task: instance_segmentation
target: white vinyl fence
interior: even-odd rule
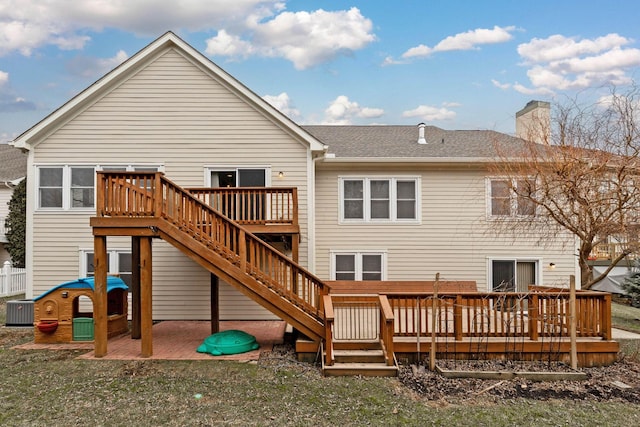
[[[26,270],[23,268],[14,268],[10,261],[6,261],[0,271],[0,297],[12,296],[25,293],[26,289]]]

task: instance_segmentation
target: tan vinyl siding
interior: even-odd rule
[[[446,280],[476,280],[479,290],[487,289],[488,266],[490,258],[532,258],[541,259],[540,266],[545,284],[560,284],[567,282],[570,274],[575,274],[575,260],[572,254],[572,239],[568,235],[542,245],[535,236],[508,236],[494,232],[495,224],[487,221],[485,191],[485,171],[466,168],[434,168],[427,166],[413,166],[392,167],[386,166],[344,168],[337,165],[322,165],[317,173],[316,202],[319,207],[316,219],[316,273],[327,280],[330,276],[330,251],[365,250],[381,250],[387,252],[387,280],[434,280],[437,272]],[[421,224],[339,224],[339,177],[355,177],[404,177],[419,176],[421,192]],[[550,261],[557,266],[553,271],[547,268]]]
[[[300,225],[303,236],[307,234],[307,170],[309,150],[260,110],[235,94],[205,71],[173,49],[169,49],[62,126],[36,146],[34,165],[120,165],[124,164],[161,165],[167,177],[183,187],[206,185],[205,169],[212,166],[270,166],[272,186],[298,186]],[[78,249],[93,246],[89,221],[91,214],[34,212],[34,241],[33,286],[35,295],[62,281],[76,278],[78,274]],[[209,274],[165,243],[154,241],[153,273],[154,277],[154,319],[209,319]],[[275,318],[243,295],[222,284],[220,293],[222,318]],[[300,263],[307,264],[307,242],[304,238],[300,245]],[[114,245],[109,237],[107,246],[122,248],[121,244]],[[283,180],[277,177],[279,170],[285,173]],[[32,179],[31,195],[37,191]]]

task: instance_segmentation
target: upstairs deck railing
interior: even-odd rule
[[[589,260],[610,260],[615,259],[626,250],[630,247],[628,243],[602,243],[595,246],[589,256]],[[633,252],[627,255],[627,259],[631,260],[635,260],[639,258],[639,253]],[[639,244],[635,243],[636,247]]]
[[[188,188],[189,192],[209,206],[241,225],[298,225],[298,197],[296,188],[280,187],[232,187],[212,188],[202,187],[200,188]]]
[[[230,262],[278,294],[316,319],[321,321],[323,314],[320,310],[320,295],[326,293],[322,281],[284,255],[255,236],[206,203],[167,179],[162,173],[132,172],[97,172],[97,217],[157,218],[162,219],[173,225]]]

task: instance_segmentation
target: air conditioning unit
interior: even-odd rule
[[[32,327],[34,322],[34,309],[33,300],[11,300],[6,302],[6,327],[16,327],[27,326]]]

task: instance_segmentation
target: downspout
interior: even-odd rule
[[[308,192],[308,199],[307,203],[308,213],[308,241],[307,243],[308,261],[307,269],[316,275],[316,242],[315,238],[316,228],[315,218],[316,218],[315,204],[316,164],[318,160],[324,159],[328,148],[326,145],[324,151],[315,156],[314,155],[313,151],[310,151],[309,173]]]

